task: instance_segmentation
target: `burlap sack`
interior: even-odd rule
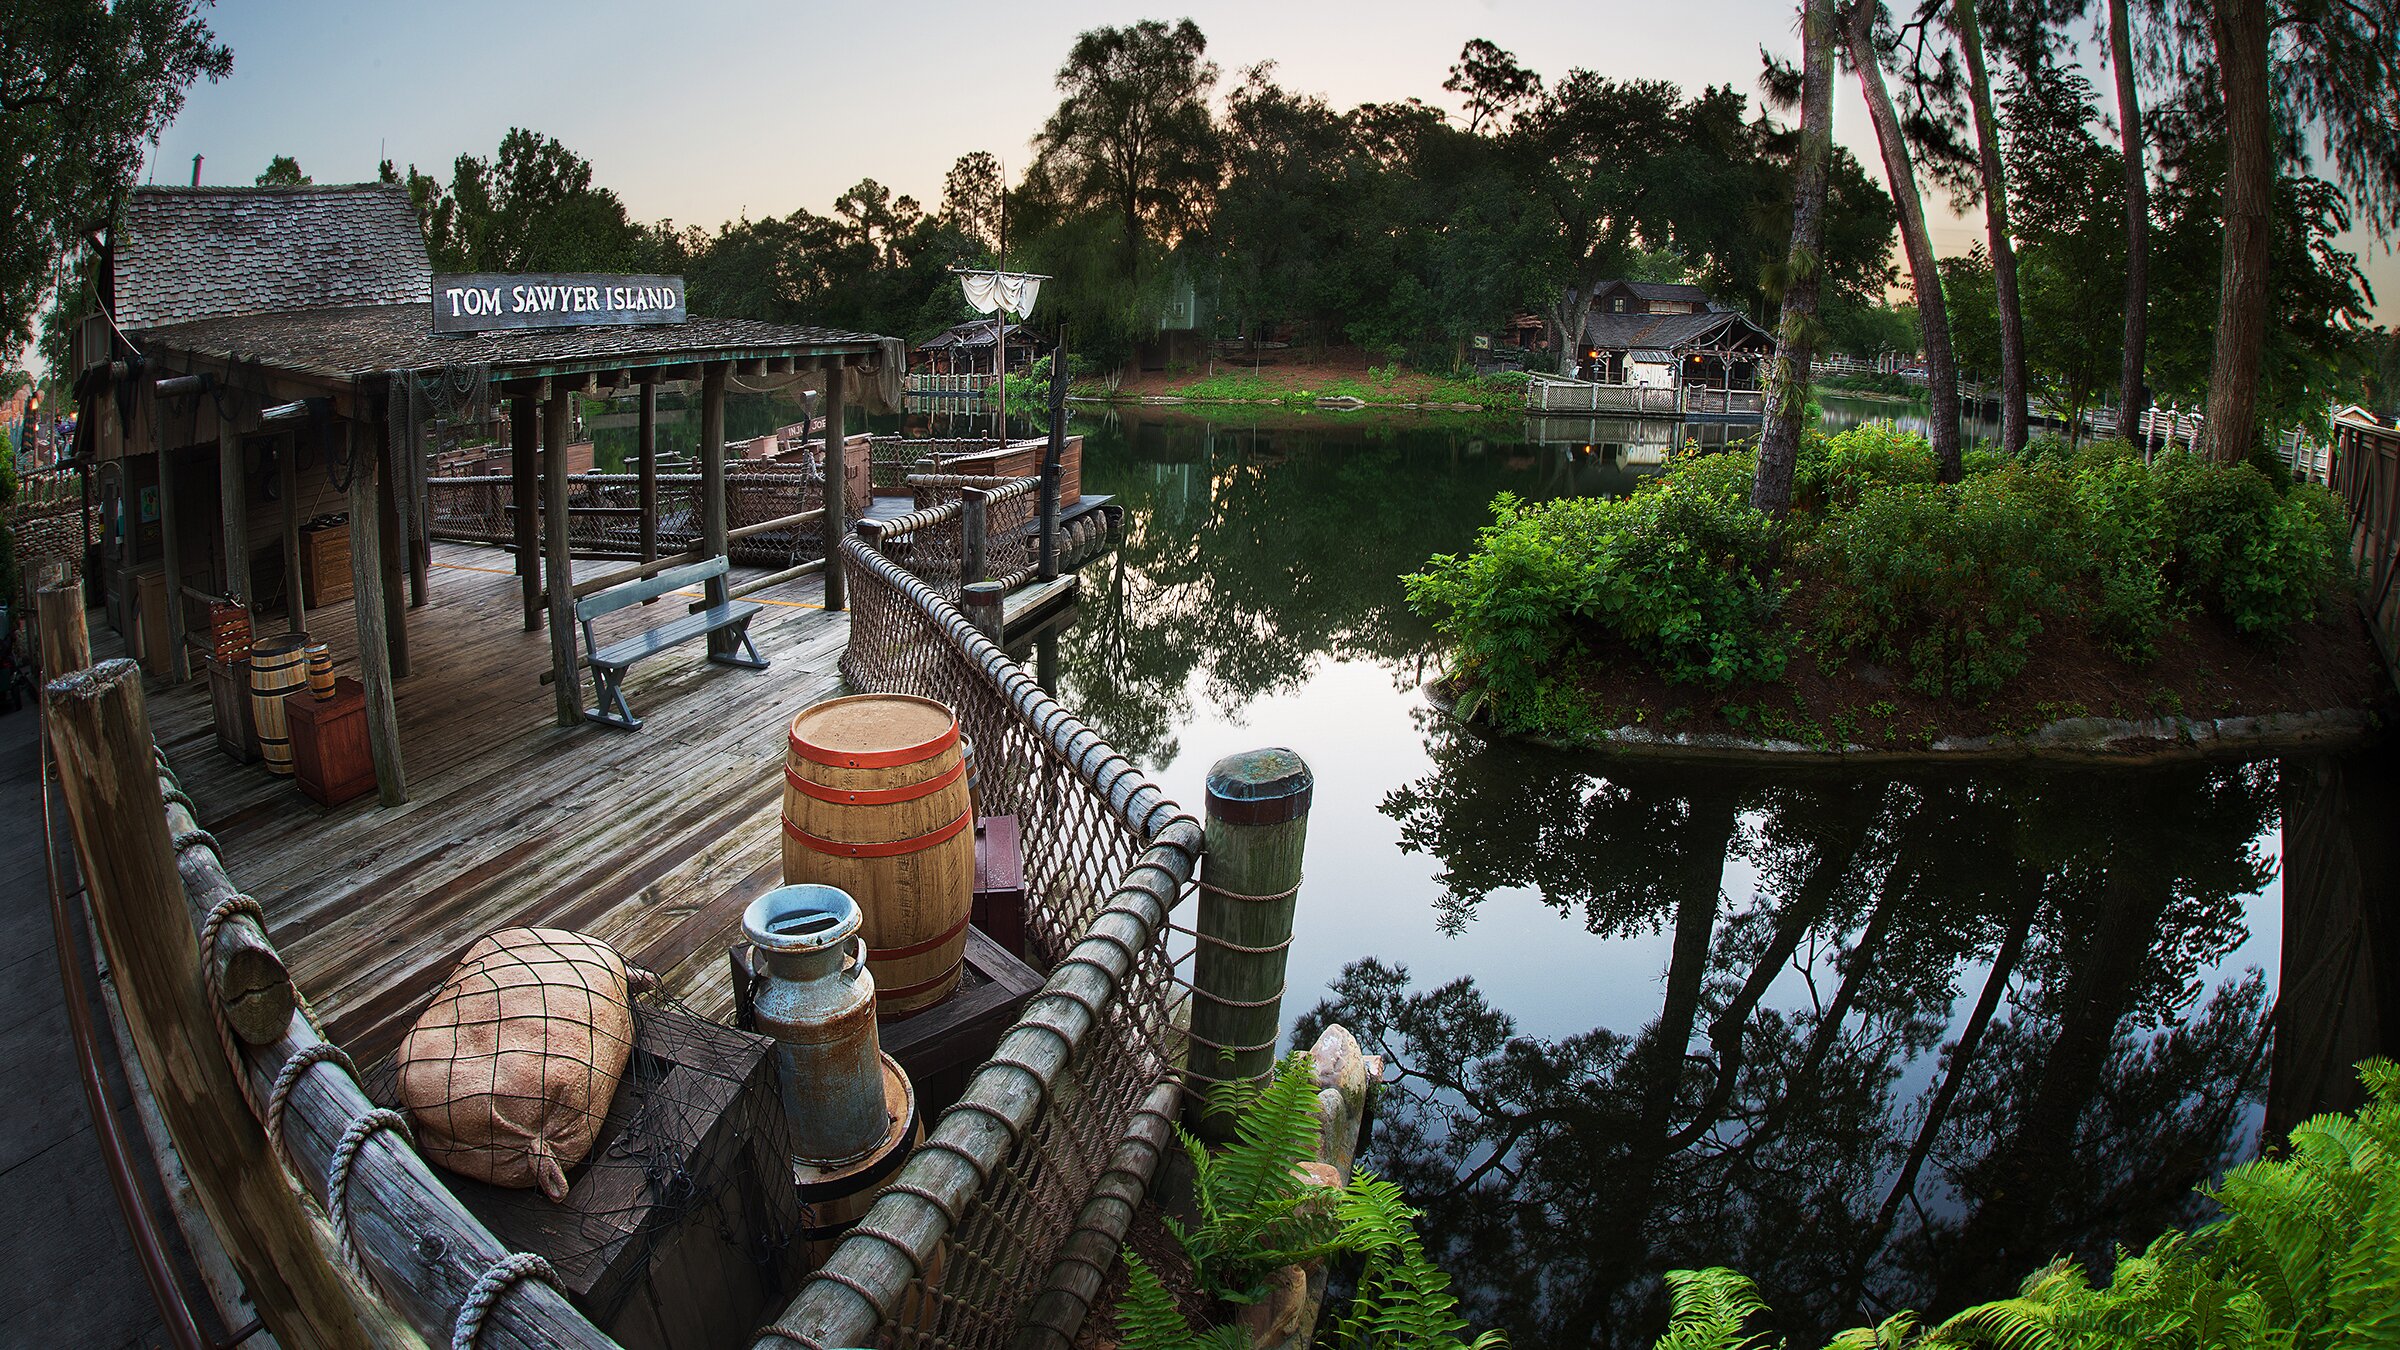
[[[510,1188],[537,1186],[555,1202],[568,1192],[567,1174],[591,1149],[629,1058],[634,1036],[625,963],[610,946],[571,932],[551,929],[509,929],[491,933],[472,945],[395,1053],[399,1101],[409,1114],[424,1156],[464,1175]]]

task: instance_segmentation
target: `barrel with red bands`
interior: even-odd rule
[[[795,716],[788,734],[782,831],[785,880],[839,886],[858,900],[881,1017],[896,1018],[933,1006],[954,991],[960,976],[973,888],[973,822],[956,717],[943,703],[904,695],[872,694],[827,700]]]

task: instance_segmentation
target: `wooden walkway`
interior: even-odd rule
[[[725,958],[746,903],[780,881],[781,766],[788,720],[808,704],[838,692],[848,617],[821,609],[822,581],[812,576],[753,596],[768,606],[751,630],[771,669],[758,673],[707,663],[695,642],[634,666],[626,695],[646,724],[639,732],[555,725],[553,693],[538,680],[550,664],[547,633],[525,631],[509,554],[472,545],[436,544],[427,607],[408,612],[413,675],[395,685],[410,801],[386,810],[371,795],[337,809],[320,808],[290,783],[217,751],[204,681],[151,695],[153,731],[225,852],[232,877],[265,905],[273,938],[329,1033],[363,1065],[390,1052],[462,951],[485,931],[515,925],[561,926],[606,939],[704,1015],[724,1018],[731,998]],[[330,642],[340,671],[354,671],[355,626],[346,603],[310,613],[311,631]],[[662,623],[681,608],[672,599],[618,613],[599,624],[601,643]],[[581,563],[587,574],[621,562]]]

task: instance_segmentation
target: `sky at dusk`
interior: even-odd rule
[[[371,179],[380,155],[442,175],[462,151],[489,156],[512,125],[552,135],[593,162],[597,184],[617,191],[635,218],[714,227],[733,217],[828,211],[837,193],[869,176],[932,207],[949,164],[975,149],[1000,155],[1013,182],[1030,156],[1030,141],[1057,100],[1053,74],[1079,31],[1151,17],[1195,19],[1228,86],[1246,66],[1271,59],[1282,84],[1321,95],[1337,107],[1415,97],[1455,108],[1441,81],[1467,39],[1488,37],[1549,78],[1580,65],[1615,77],[1664,77],[1690,88],[1725,82],[1755,96],[1760,47],[1797,54],[1792,0],[1690,0],[1674,5],[1475,3],[1350,5],[1254,2],[1190,4],[1148,11],[1100,4],[499,3],[422,0],[405,5],[235,0],[210,12],[209,23],[235,53],[229,80],[198,86],[154,153],[150,181],[188,183],[193,154],[205,155],[204,184],[249,184],[275,154],[293,154],[318,183]],[[2400,257],[2356,231],[2347,241],[2373,280],[2381,322],[2400,322]],[[1835,133],[1881,179],[1880,160],[1853,80],[1839,83]],[[1980,216],[1958,217],[1937,197],[1928,203],[1938,250],[1963,253],[1981,236]]]

